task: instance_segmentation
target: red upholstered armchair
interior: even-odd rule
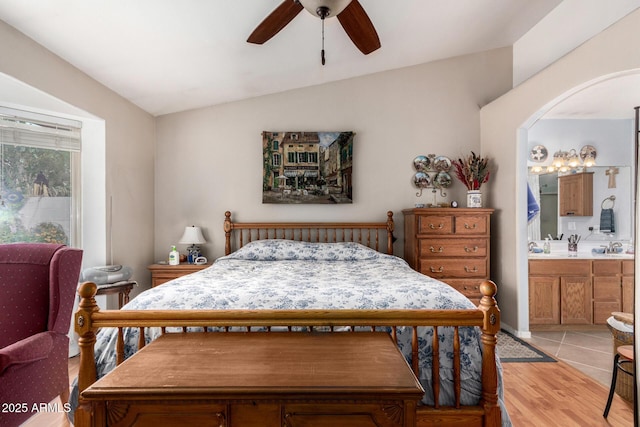
[[[60,395],[62,402],[67,403],[69,396],[68,359],[69,345],[68,334],[81,265],[82,251],[57,244],[14,243],[0,245],[0,403],[3,409],[0,413],[0,426],[17,426],[33,414],[33,405],[47,404]]]

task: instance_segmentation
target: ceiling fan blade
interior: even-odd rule
[[[377,33],[370,19],[358,0],[353,0],[337,17],[345,31],[359,50],[366,55],[376,50],[381,47],[380,41]]]
[[[284,0],[280,5],[257,26],[247,40],[247,42],[257,44],[263,44],[278,33],[280,31],[303,10],[303,6],[298,2],[294,0]]]

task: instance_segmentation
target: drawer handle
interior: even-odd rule
[[[443,266],[441,266],[437,269],[434,267],[430,267],[431,272],[434,273],[442,273],[444,270]]]
[[[433,223],[430,223],[429,226],[430,229],[441,229],[445,226],[444,225],[443,223],[438,224],[440,225],[436,227]]]
[[[227,427],[226,418],[224,413],[222,412],[218,412],[214,415],[219,419],[219,427]]]
[[[472,290],[476,291],[480,288],[477,286],[465,286],[467,285],[463,286],[463,290],[467,291],[468,290]]]
[[[470,248],[466,246],[464,248],[465,252],[469,253],[472,252],[477,252],[478,250],[478,246],[474,246],[473,248]]]
[[[478,272],[478,270],[477,266],[474,266],[473,268],[466,266],[464,266],[464,268],[465,272],[470,273],[474,273]]]
[[[477,227],[477,223],[474,223],[474,224],[470,226],[469,224],[465,223],[464,225],[465,229],[476,229]]]
[[[443,251],[443,247],[440,246],[439,249],[436,250],[433,246],[430,246],[430,252],[433,253],[442,253]]]

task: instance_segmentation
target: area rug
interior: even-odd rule
[[[501,362],[505,363],[518,362],[556,362],[556,360],[522,340],[514,336],[505,330],[501,330],[497,335],[497,349]]]

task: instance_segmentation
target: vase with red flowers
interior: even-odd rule
[[[454,167],[456,177],[467,187],[467,207],[482,207],[482,194],[480,190],[481,186],[488,181],[490,176],[489,163],[489,159],[480,157],[472,151],[470,155],[454,160],[452,163]]]

